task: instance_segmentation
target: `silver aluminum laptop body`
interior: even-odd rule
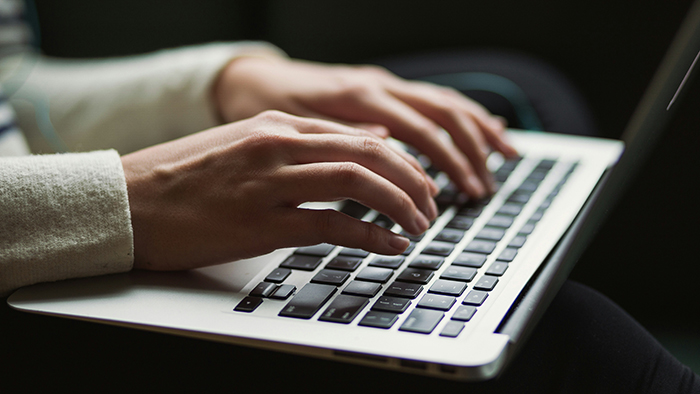
[[[373,260],[372,254],[365,260],[309,320],[278,316],[294,297],[284,300],[266,298],[252,313],[233,310],[273,270],[294,253],[293,249],[278,250],[266,256],[186,272],[164,273],[138,271],[122,274],[35,285],[18,290],[7,301],[18,310],[125,326],[350,362],[452,379],[469,380],[487,379],[500,373],[527,337],[607,212],[611,208],[665,123],[668,114],[666,107],[700,48],[700,8],[696,2],[624,135],[628,149],[622,157],[623,144],[617,141],[510,130],[510,138],[524,158],[443,262],[406,312],[400,314],[389,329],[359,325],[383,293],[439,231],[458,213],[458,207],[452,205],[439,218],[403,264],[348,324],[318,320],[358,273]],[[505,231],[504,240],[517,237],[552,194],[556,195],[494,287],[456,338],[441,335],[452,321],[453,309],[449,310],[428,334],[402,330],[412,324],[412,313],[428,292],[519,186],[521,181],[542,161],[556,158],[556,162],[514,221]],[[283,283],[296,286],[298,292],[340,252],[336,247],[314,271],[294,270]],[[507,243],[499,244],[456,300],[460,304],[507,247]],[[488,164],[497,169],[503,160],[493,155]],[[370,211],[363,218],[372,221],[378,213]]]

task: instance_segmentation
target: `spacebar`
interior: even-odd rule
[[[319,284],[309,283],[302,288],[290,301],[282,310],[279,314],[280,316],[310,319],[331,297],[338,289],[334,286]]]

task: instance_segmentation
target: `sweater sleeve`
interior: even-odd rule
[[[38,57],[19,73],[22,77],[11,98],[24,136],[6,133],[0,141],[0,297],[21,286],[42,282],[129,271],[133,264],[133,238],[126,185],[119,155],[218,125],[211,96],[212,86],[221,69],[233,59],[240,56],[284,56],[281,51],[269,44],[244,42],[190,47],[125,58],[85,61],[60,60]],[[58,135],[70,151],[94,152],[12,157],[1,156],[26,154],[25,139],[34,153],[54,151],[37,128],[35,108],[49,111],[51,121]],[[19,60],[20,67],[28,63]]]
[[[34,283],[128,271],[132,268],[133,254],[132,232],[126,187],[120,158],[115,150],[86,153],[45,155],[0,158],[0,295],[5,295],[16,288]]]
[[[41,134],[37,125],[35,110],[45,111],[49,108],[50,119],[57,134],[70,151],[87,151],[99,149],[114,149],[124,154],[212,127],[219,124],[213,101],[212,87],[219,73],[232,59],[242,56],[284,56],[283,52],[270,44],[259,42],[237,42],[233,43],[218,43],[165,50],[148,54],[121,58],[92,60],[63,60],[41,57],[21,62],[23,69],[15,74],[24,76],[20,87],[13,95],[11,101],[18,115],[18,120],[32,151],[45,153],[55,151]]]

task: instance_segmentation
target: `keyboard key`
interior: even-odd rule
[[[532,193],[533,192],[538,188],[539,184],[540,183],[532,180],[525,180],[517,189],[518,192]]]
[[[467,283],[441,279],[437,279],[430,288],[429,291],[431,293],[453,296],[457,297],[461,295],[467,287]]]
[[[409,245],[404,252],[401,253],[401,255],[406,256],[410,254],[415,248],[416,243],[412,241],[409,244]]]
[[[322,261],[321,257],[293,254],[286,259],[279,267],[285,268],[296,269],[308,271],[313,271],[319,266]]]
[[[390,279],[394,272],[393,270],[387,268],[373,267],[366,267],[360,272],[359,272],[355,279],[360,280],[374,282],[382,283],[386,283]]]
[[[506,203],[497,211],[498,214],[511,216],[515,216],[519,215],[522,210],[522,204]]]
[[[286,268],[277,268],[271,272],[265,279],[266,282],[281,283],[290,275],[292,271],[290,269]]]
[[[336,245],[324,244],[320,244],[298,248],[295,252],[295,254],[309,255],[323,257],[328,256],[332,252]]]
[[[406,268],[397,278],[398,281],[409,282],[413,283],[426,284],[433,278],[434,272],[429,270],[420,269],[412,268]]]
[[[464,249],[465,252],[469,252],[485,254],[490,254],[494,250],[496,246],[496,242],[484,240],[472,240]]]
[[[417,235],[411,234],[404,230],[403,230],[399,233],[403,236],[414,242],[418,242],[422,240],[425,234],[426,233],[424,233]]]
[[[446,188],[441,190],[439,194],[435,197],[435,201],[436,205],[445,207],[454,204],[457,198],[458,194],[457,190],[454,190],[450,188]]]
[[[544,213],[544,211],[540,209],[538,209],[530,218],[529,220],[534,221],[540,221]]]
[[[549,196],[551,197],[547,197],[542,203],[539,208],[542,209],[546,209],[550,207],[553,200],[553,196]]]
[[[359,267],[362,262],[362,258],[345,256],[337,256],[331,260],[325,267],[326,268],[353,272]]]
[[[487,256],[483,254],[466,252],[463,252],[454,260],[453,265],[457,265],[461,266],[478,268],[482,267],[486,260]]]
[[[342,293],[347,294],[368,297],[374,297],[380,291],[382,287],[379,283],[375,283],[362,281],[351,281],[345,288]]]
[[[526,204],[529,200],[531,196],[529,193],[525,193],[513,192],[515,193],[511,194],[507,200],[507,202],[513,203]]]
[[[486,272],[487,275],[501,276],[504,274],[508,267],[508,263],[506,262],[501,261],[497,261],[492,264],[491,265]]]
[[[418,307],[446,311],[448,311],[456,301],[455,297],[446,296],[428,293],[418,302]]]
[[[470,320],[476,312],[478,310],[473,306],[463,305],[458,307],[451,319],[454,320],[465,321],[465,322]]]
[[[474,289],[479,290],[489,291],[493,289],[498,282],[498,278],[494,276],[485,275],[474,285]]]
[[[444,271],[440,277],[442,279],[455,280],[465,282],[470,282],[475,276],[477,272],[476,268],[458,266],[453,264]]]
[[[471,205],[463,208],[459,211],[459,215],[464,216],[475,218],[479,216],[483,210],[483,206],[479,205],[475,206]]]
[[[444,256],[448,256],[452,252],[454,248],[454,244],[450,243],[443,242],[437,241],[432,241],[423,249],[422,253],[431,255]]]
[[[268,297],[276,289],[277,285],[273,283],[265,282],[260,282],[256,287],[251,290],[250,295],[258,297]]]
[[[421,254],[414,259],[409,265],[409,267],[416,268],[424,269],[435,270],[439,269],[444,262],[444,258],[439,256],[423,255]]]
[[[456,229],[449,228],[445,228],[433,238],[437,241],[440,241],[452,243],[459,243],[462,239],[464,235],[464,231]]]
[[[411,313],[401,326],[399,330],[404,331],[428,334],[431,333],[444,316],[444,313],[440,311],[428,309],[422,309],[416,308]]]
[[[545,179],[545,178],[548,173],[548,171],[540,170],[536,169],[529,175],[528,175],[527,179],[533,181],[540,181],[540,182]]]
[[[338,289],[334,286],[319,284],[309,283],[302,288],[287,304],[279,314],[280,316],[291,317],[306,319],[310,319],[332,296]]]
[[[446,226],[446,227],[455,229],[466,230],[470,229],[474,222],[474,218],[463,216],[455,216]]]
[[[383,214],[379,214],[372,222],[375,224],[386,229],[391,229],[395,224],[389,217]]]
[[[401,256],[377,256],[368,264],[371,266],[381,267],[385,268],[396,269],[400,267],[403,263],[405,261],[405,257]]]
[[[512,224],[514,219],[513,218],[513,217],[502,215],[495,215],[488,221],[487,225],[493,227],[505,228],[509,228]]]
[[[312,278],[311,282],[314,283],[325,284],[339,286],[343,284],[350,276],[348,272],[326,269],[322,269]]]
[[[384,293],[385,296],[393,296],[414,299],[418,296],[423,289],[422,285],[414,283],[397,282],[396,281],[390,285]]]
[[[346,200],[344,205],[340,210],[340,212],[347,214],[347,215],[356,219],[362,219],[365,215],[365,214],[371,210],[367,207],[355,201],[351,200]]]
[[[489,240],[494,241],[500,241],[505,234],[505,230],[500,228],[484,227],[474,238]]]
[[[445,326],[439,336],[455,338],[460,334],[464,327],[464,323],[457,321],[452,320],[448,322]]]
[[[488,296],[487,292],[475,290],[471,290],[467,295],[463,301],[463,305],[471,305],[478,306],[482,305]]]
[[[528,235],[532,233],[535,227],[536,223],[532,222],[528,222],[520,229],[519,234]]]
[[[286,299],[290,297],[296,290],[296,286],[287,284],[285,285],[279,285],[275,290],[269,297],[273,299],[285,300]]]
[[[372,307],[372,310],[376,310],[401,314],[401,313],[405,312],[412,302],[408,299],[396,297],[383,296],[378,299]]]
[[[555,159],[542,159],[538,164],[535,169],[544,169],[548,170],[550,169],[556,164],[557,160]]]
[[[333,300],[333,301],[321,315],[319,318],[320,321],[326,321],[347,324],[349,324],[369,302],[368,298],[348,295],[340,295]]]
[[[513,260],[516,256],[518,251],[518,249],[514,248],[505,248],[501,253],[497,259],[497,260],[509,262]]]
[[[339,253],[339,255],[346,256],[358,257],[363,258],[368,256],[369,254],[370,253],[362,249],[352,248],[342,248]]]
[[[242,299],[234,309],[234,311],[245,312],[253,312],[258,306],[262,304],[263,300],[262,298],[258,297],[247,296],[243,300]]]
[[[509,242],[508,246],[514,248],[518,248],[522,247],[527,239],[528,238],[524,235],[517,235]]]
[[[377,311],[369,311],[358,324],[361,326],[366,326],[371,327],[389,329],[398,319],[398,315],[394,313],[385,312]]]

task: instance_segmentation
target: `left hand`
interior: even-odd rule
[[[251,117],[271,108],[299,116],[330,120],[366,129],[382,137],[392,136],[421,150],[442,170],[446,172],[459,188],[472,197],[482,197],[493,191],[493,181],[485,163],[490,149],[496,149],[509,158],[518,154],[506,139],[502,122],[480,105],[453,89],[422,82],[405,81],[379,67],[365,66],[326,65],[295,60],[243,57],[234,60],[223,70],[214,87],[214,97],[222,121],[231,122]],[[440,128],[447,130],[454,143],[440,138]]]

